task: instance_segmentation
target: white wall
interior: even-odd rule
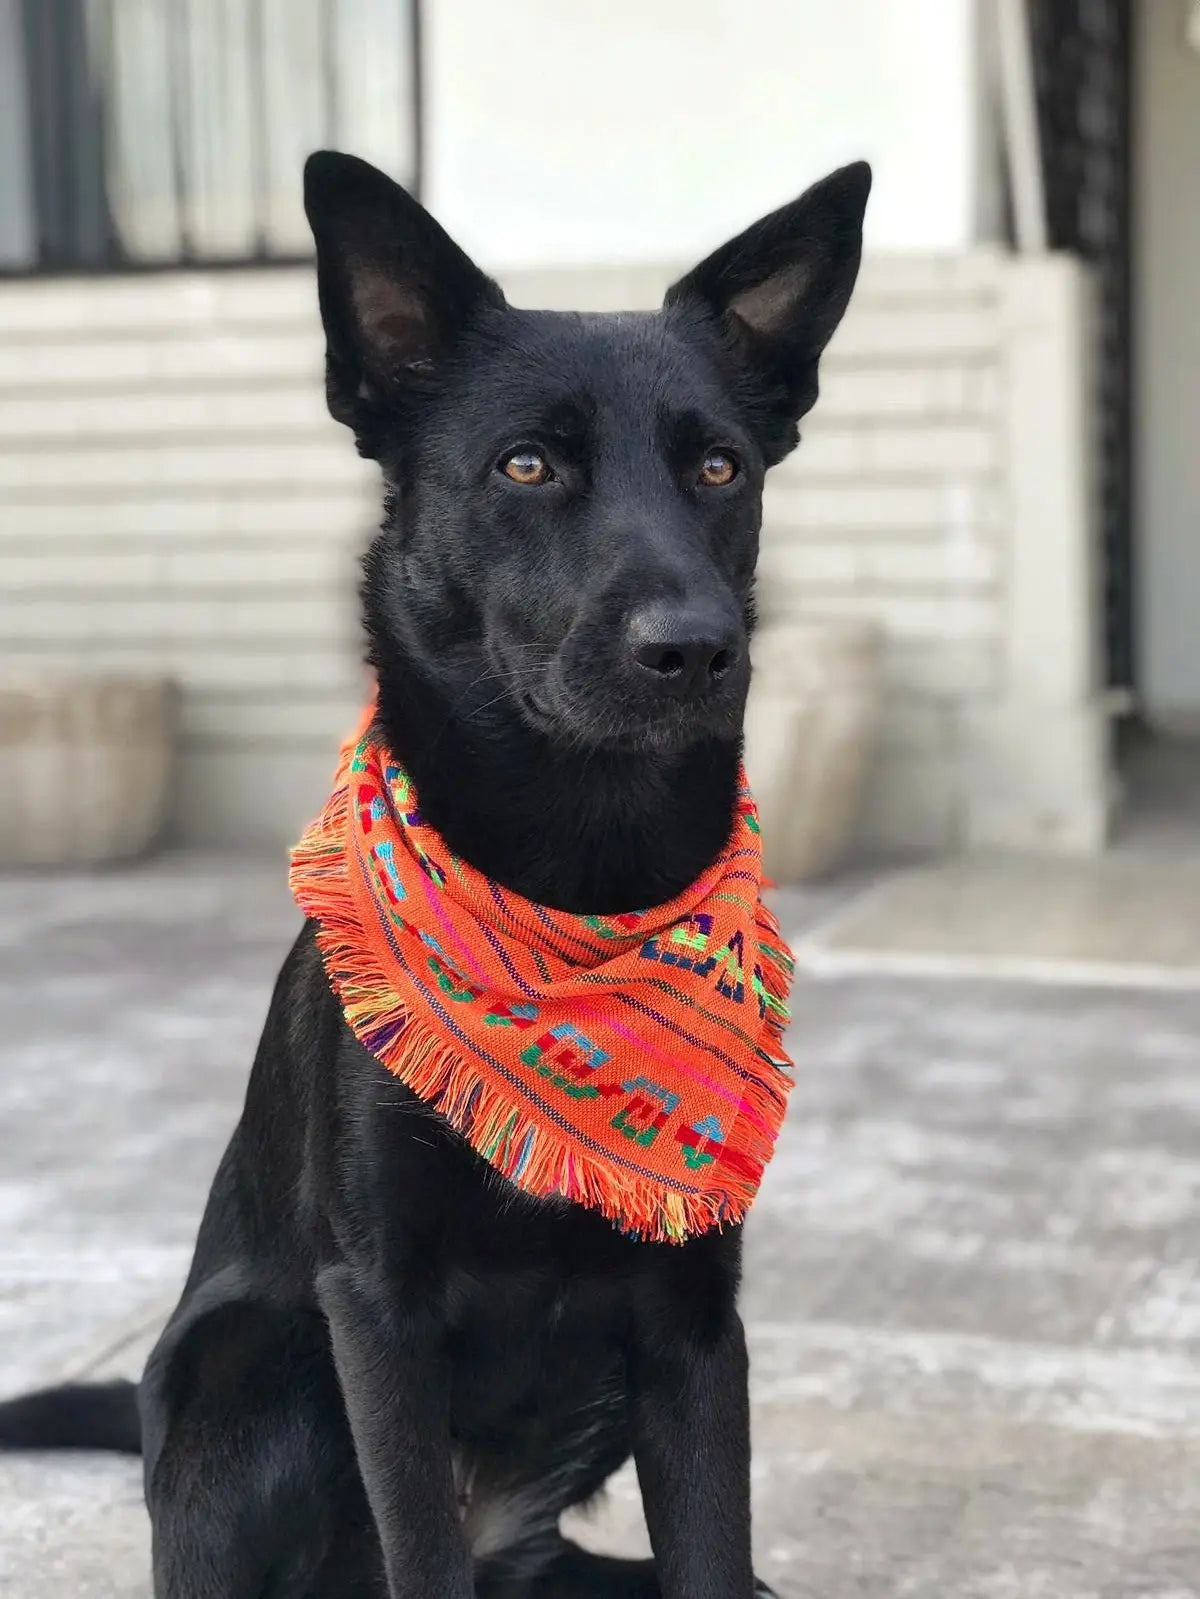
[[[285,843],[315,810],[326,788],[336,739],[351,723],[364,692],[353,596],[358,551],[379,514],[378,471],[356,456],[349,432],[331,421],[324,403],[321,338],[311,269],[0,282],[0,652],[21,664],[169,674],[181,688],[182,748],[172,818],[173,834],[190,842]]]
[[[1137,170],[1134,191],[1138,206],[1136,296],[1138,503],[1137,507],[1140,682],[1144,706],[1153,720],[1200,727],[1200,54],[1186,45],[1184,0],[1157,0],[1139,7]]]
[[[48,668],[56,663],[169,673],[181,686],[183,749],[173,817],[175,835],[194,842],[288,841],[323,796],[337,739],[350,724],[363,690],[352,599],[356,551],[379,512],[378,475],[325,413],[313,278],[305,268],[0,284],[0,637],[5,655]],[[765,503],[763,611],[871,620],[883,630],[887,698],[860,836],[872,846],[939,849],[972,844],[1062,848],[1094,847],[1103,833],[1106,767],[1088,553],[1084,274],[1067,258],[1021,261],[989,252],[868,260],[854,302],[823,366],[822,394],[799,450],[773,473]],[[654,305],[678,265],[505,274],[516,302],[606,309]]]
[[[979,206],[982,110],[972,0],[609,0],[451,0],[426,7],[424,56],[427,202],[465,247],[492,266],[592,264],[693,258],[843,161],[867,156],[875,166],[877,183],[868,218],[868,246],[891,249],[954,249],[973,242]]]

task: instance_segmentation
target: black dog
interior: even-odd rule
[[[138,1387],[57,1390],[0,1406],[2,1442],[143,1449],[157,1599],[469,1599],[469,1595],[751,1599],[747,1355],[735,1304],[741,1241],[736,1229],[675,1245],[633,1242],[591,1211],[520,1195],[362,1049],[344,1023],[307,926],[277,980],[242,1115],[213,1184],[184,1295]],[[735,796],[764,472],[797,443],[797,420],[816,400],[818,359],[851,297],[870,169],[847,166],[719,250],[671,289],[659,314],[594,316],[518,311],[405,192],[359,160],[324,152],[308,162],[305,197],[317,245],[330,409],[384,471],[385,521],[366,559],[362,598],[385,738],[413,775],[427,817],[455,852],[522,896],[567,910],[612,912],[665,902],[698,877],[726,844]],[[656,1560],[637,1563],[593,1557],[560,1537],[560,1513],[592,1496],[633,1452]]]

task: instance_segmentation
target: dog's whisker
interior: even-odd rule
[[[471,717],[475,717],[480,715],[487,710],[507,697],[506,691],[501,693],[488,700],[482,705],[474,707],[466,714]]]

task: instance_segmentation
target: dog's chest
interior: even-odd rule
[[[456,1483],[464,1529],[477,1557],[493,1553],[542,1528],[553,1528],[562,1507],[596,1488],[629,1452],[621,1293],[614,1283],[570,1276],[557,1270],[532,1268],[456,1276],[451,1285],[451,1419]]]
[[[520,1193],[470,1156],[442,1167],[441,1212],[453,1221],[441,1234],[453,1419],[464,1435],[525,1432],[534,1419],[557,1430],[599,1388],[611,1388],[623,1371],[633,1292],[646,1267],[641,1246],[620,1235],[599,1215],[564,1202],[536,1200]]]
[[[623,1369],[623,1334],[626,1307],[622,1281],[601,1274],[569,1273],[553,1262],[457,1272],[451,1278],[449,1334],[454,1418],[463,1429],[524,1428],[536,1420],[541,1428],[557,1417],[564,1423],[598,1386],[610,1387]]]

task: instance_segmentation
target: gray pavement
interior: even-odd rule
[[[750,1228],[745,1309],[752,1344],[759,1566],[788,1596],[994,1599],[1190,1599],[1200,1583],[1200,993],[888,976],[869,972],[801,981],[792,1040],[799,1070],[786,1132]],[[0,1390],[87,1372],[132,1372],[179,1286],[203,1194],[239,1102],[269,983],[297,920],[285,896],[283,862],[171,858],[122,874],[0,882]],[[16,1599],[147,1599],[147,1534],[136,1464],[97,1457],[0,1459],[0,1594]],[[639,1545],[636,1492],[624,1476],[584,1535],[602,1547]],[[783,898],[792,933],[823,919],[856,884]]]

